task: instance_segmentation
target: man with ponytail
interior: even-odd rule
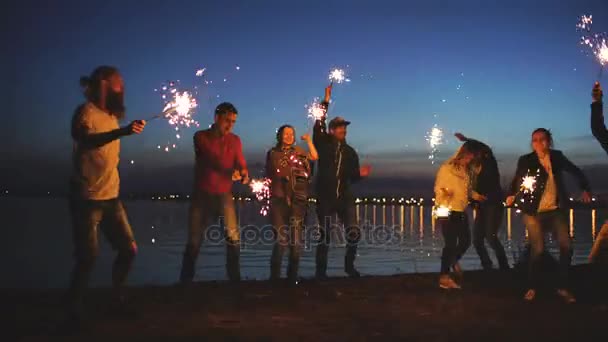
[[[70,206],[75,254],[75,264],[72,272],[68,298],[68,313],[72,319],[81,320],[83,312],[83,298],[94,263],[99,252],[98,229],[102,231],[118,254],[113,265],[112,275],[116,304],[121,306],[125,304],[124,288],[137,248],[131,227],[124,207],[119,198],[119,174],[118,170],[120,147],[120,139],[125,136],[142,133],[145,125],[144,120],[137,120],[121,128],[118,122],[125,118],[124,93],[124,82],[118,70],[110,66],[100,66],[94,70],[90,76],[81,78],[80,83],[84,90],[85,102],[77,108],[72,118],[71,133],[73,140],[73,168],[70,185]]]

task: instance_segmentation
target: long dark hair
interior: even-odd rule
[[[82,76],[80,79],[80,85],[83,89],[83,93],[85,97],[88,101],[95,102],[99,100],[101,93],[101,85],[103,80],[108,80],[112,76],[119,73],[118,68],[111,66],[99,66],[88,76]]]
[[[80,79],[80,84],[83,89],[83,94],[88,101],[96,104],[100,102],[102,94],[102,82],[108,80],[113,76],[119,74],[118,68],[111,66],[99,66],[92,72],[90,76],[82,76]],[[105,95],[104,101],[106,110],[109,110],[111,114],[115,116],[120,120],[125,117],[124,94],[111,91],[108,91]]]
[[[292,125],[286,124],[278,128],[276,135],[276,148],[281,148],[282,146],[282,137],[283,131],[287,128],[291,128],[294,132],[294,137],[295,135],[295,129]]]

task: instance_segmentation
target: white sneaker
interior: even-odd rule
[[[439,286],[440,288],[449,290],[450,289],[461,289],[461,286],[456,283],[449,275],[441,275],[439,279]]]
[[[524,300],[530,302],[534,301],[536,297],[536,290],[532,289],[529,289],[526,293],[524,297]]]
[[[568,304],[572,304],[576,303],[576,299],[573,295],[572,293],[565,289],[558,289],[557,292],[558,296],[559,296]]]

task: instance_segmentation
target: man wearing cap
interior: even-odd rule
[[[592,92],[591,119],[591,127],[592,133],[604,150],[608,153],[608,130],[605,125],[603,111],[603,92],[600,83],[596,82],[594,85]],[[602,259],[601,256],[604,253],[608,255],[608,220],[606,220],[596,238],[589,256],[589,262],[596,262]]]
[[[369,175],[370,171],[370,166],[360,167],[358,156],[354,149],[346,143],[347,126],[351,123],[340,117],[336,117],[331,120],[327,132],[325,123],[326,116],[314,123],[313,141],[319,156],[316,187],[317,199],[317,212],[320,228],[320,239],[316,255],[316,279],[327,279],[328,250],[330,241],[329,229],[331,224],[331,219],[336,213],[344,226],[346,238],[345,272],[351,277],[360,277],[359,273],[354,266],[357,247],[361,234],[356,217],[354,198],[350,189],[350,185]],[[331,85],[325,89],[325,98],[322,105],[327,111],[331,94]]]

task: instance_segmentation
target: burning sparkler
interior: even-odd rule
[[[587,16],[583,14],[580,18],[576,26],[578,30],[583,32],[583,36],[581,37],[580,44],[588,47],[601,65],[600,76],[604,66],[608,63],[608,34],[604,32],[599,33],[592,31],[593,20],[591,15]]]
[[[435,124],[432,128],[430,132],[428,132],[426,136],[426,140],[429,144],[431,150],[428,159],[434,164],[436,156],[440,151],[439,146],[443,144],[444,140],[443,139],[443,130]]]
[[[331,84],[336,83],[340,84],[341,83],[346,82],[350,82],[350,80],[346,75],[344,70],[342,69],[337,69],[337,68],[330,71],[329,78]]]
[[[540,169],[537,169],[536,174],[537,175],[532,175],[530,174],[530,170],[528,170],[527,174],[523,177],[522,178],[522,182],[521,182],[519,191],[515,194],[516,197],[521,194],[526,195],[531,195],[533,198],[533,194],[536,188],[537,179],[540,174]],[[525,202],[525,198],[521,198],[521,202]]]
[[[251,190],[255,195],[257,200],[262,203],[262,207],[260,210],[260,214],[264,216],[268,214],[270,202],[271,193],[270,192],[270,188],[271,180],[268,178],[264,178],[260,179],[252,179],[249,185]]]
[[[535,176],[530,176],[528,175],[522,178],[521,191],[525,193],[532,193],[534,190],[536,185],[536,181],[537,181]]]
[[[202,68],[197,70],[196,69],[195,76],[200,77],[202,77],[203,76],[205,71],[206,71],[206,68]]]
[[[309,104],[305,106],[308,112],[308,118],[309,118],[314,122],[317,120],[322,120],[326,115],[326,110],[324,106],[319,102],[319,98],[317,97]]]
[[[437,207],[436,207],[433,213],[434,214],[436,218],[445,218],[449,217],[451,212],[450,208],[449,208],[445,206],[439,206]]]
[[[194,126],[198,127],[199,123],[192,117],[198,105],[193,93],[187,90],[182,90],[178,89],[178,85],[179,81],[171,81],[166,84],[163,84],[160,89],[155,89],[155,91],[159,91],[164,104],[163,112],[149,119],[149,121],[161,118],[166,119],[169,124],[175,128],[177,140],[181,138],[179,133],[180,127],[189,127]],[[202,76],[207,69],[203,68],[196,71],[196,76]],[[174,150],[177,146],[174,144],[165,146],[164,151],[168,152],[171,146]]]

